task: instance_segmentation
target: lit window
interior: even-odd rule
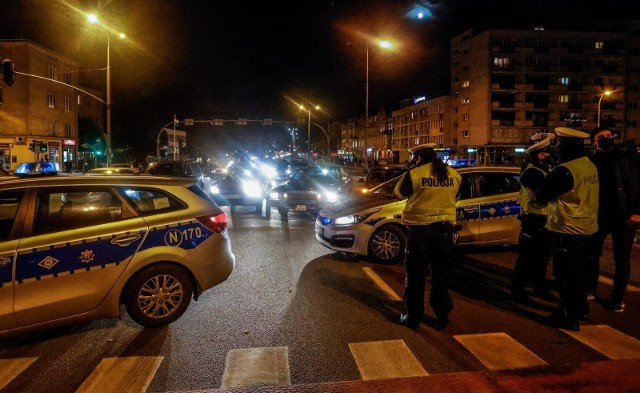
[[[604,45],[605,44],[601,41],[597,41],[596,43],[595,41],[595,48],[598,49],[603,49]]]
[[[469,120],[470,115],[468,114],[463,114],[463,120]]]
[[[469,87],[470,83],[470,82],[471,81],[467,80],[463,82],[462,85],[463,88],[468,87]]]
[[[559,98],[559,102],[562,103],[568,103],[569,101],[569,96],[567,95],[560,95]]]
[[[71,111],[71,98],[69,97],[64,97],[64,110],[68,112]]]
[[[462,104],[468,104],[470,103],[470,99],[466,97],[464,98],[462,98]]]
[[[509,66],[510,64],[510,58],[503,58],[495,57],[493,61],[495,66],[502,67],[500,68],[505,68]]]
[[[559,80],[561,84],[566,85],[570,84],[569,83],[569,77],[561,77]]]
[[[48,93],[48,107],[51,108],[55,108],[56,101],[56,97],[54,93]]]
[[[49,65],[47,69],[47,75],[49,79],[51,79],[55,80],[57,71],[55,67],[50,65]]]

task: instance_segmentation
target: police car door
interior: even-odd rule
[[[457,244],[472,244],[478,241],[479,235],[479,216],[480,218],[479,202],[477,196],[477,180],[475,174],[471,173],[461,173],[461,183],[458,195],[456,214],[456,223],[458,226],[458,230],[456,234]]]
[[[17,327],[17,324],[14,312],[14,286],[13,273],[15,254],[18,244],[26,210],[26,203],[20,205],[23,199],[24,191],[6,191],[0,193],[0,331],[11,329]]]
[[[520,188],[517,173],[512,173],[506,172],[488,172],[479,174],[479,178],[480,214],[480,241],[484,244],[501,244],[512,243],[516,239],[519,232],[519,221],[516,221],[520,211],[520,207],[517,201]]]
[[[31,194],[33,208],[25,226],[25,233],[18,247],[16,264],[15,309],[18,326],[26,326],[45,321],[72,316],[92,310],[98,306],[114,285],[139,247],[147,232],[147,225],[128,205],[116,191],[104,186],[61,187],[34,189]]]

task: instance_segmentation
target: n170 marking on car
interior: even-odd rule
[[[202,226],[198,226],[194,227],[186,228],[181,230],[175,229],[170,229],[165,235],[165,245],[179,247],[184,240],[190,241],[188,240],[198,239],[203,237]]]

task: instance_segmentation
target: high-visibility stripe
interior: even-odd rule
[[[81,393],[99,392],[104,393],[119,393],[123,392],[132,393],[144,393],[147,389],[160,365],[163,361],[163,357],[143,356],[134,356],[130,357],[104,358],[93,372],[83,383],[76,392]]]
[[[285,385],[290,385],[291,381],[289,365],[288,347],[275,347],[253,348],[231,350],[227,355],[226,364],[221,388],[236,387],[270,386]]]
[[[407,346],[403,340],[391,340],[385,341],[350,343],[349,347],[355,360],[363,380],[371,380],[423,376],[429,375]]]
[[[619,360],[620,359],[640,359],[640,341],[617,330],[607,325],[582,325],[579,332],[561,330],[577,340],[601,353],[611,359]]]
[[[33,362],[38,359],[34,357],[32,358],[4,359],[0,359],[0,390],[4,389],[9,383],[33,363]]]
[[[498,370],[524,368],[546,365],[548,364],[532,352],[505,333],[488,333],[486,334],[458,335],[453,337],[459,342],[479,360],[486,367],[490,370]]]

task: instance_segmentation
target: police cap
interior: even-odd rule
[[[418,145],[411,147],[408,149],[409,153],[414,154],[419,151],[425,149],[433,149],[437,146],[436,145],[435,143],[427,143],[419,145]]]
[[[547,148],[551,145],[551,140],[555,138],[546,138],[532,145],[528,148],[527,148],[525,152],[529,153]]]
[[[585,132],[578,130],[570,128],[564,127],[559,127],[555,128],[555,130],[557,137],[568,138],[575,138],[584,139],[589,138],[589,134]]]

